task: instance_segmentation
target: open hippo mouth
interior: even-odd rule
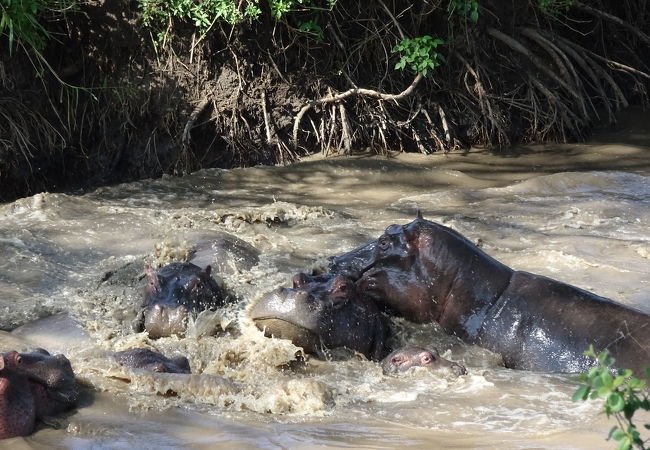
[[[293,344],[304,349],[307,353],[315,353],[319,347],[320,341],[318,334],[302,326],[281,318],[273,317],[262,317],[253,319],[257,327],[264,332],[264,336],[291,340]]]

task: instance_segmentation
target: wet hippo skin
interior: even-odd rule
[[[301,273],[293,276],[293,288],[279,288],[266,295],[250,309],[250,315],[259,329],[264,330],[266,335],[290,340],[296,345],[311,353],[316,353],[319,347],[331,348],[344,347],[358,352],[373,360],[379,360],[387,353],[385,347],[388,331],[386,320],[373,303],[358,295],[354,282],[347,277],[334,275],[310,276]]]
[[[561,372],[577,372],[585,370],[594,364],[593,360],[584,356],[583,352],[592,344],[599,351],[608,348],[619,367],[629,368],[639,375],[650,365],[650,316],[641,312],[575,287],[540,275],[513,270],[489,256],[452,229],[419,217],[407,225],[391,225],[378,240],[351,253],[357,255],[356,266],[363,272],[357,283],[360,290],[385,308],[416,322],[438,321],[446,332],[456,335],[470,343],[479,345],[501,354],[507,367],[527,370]]]
[[[144,348],[135,348],[114,353],[113,357],[120,365],[132,368],[141,369],[159,373],[183,373],[187,374],[191,373],[189,362],[185,356],[177,356],[169,359],[160,353]]]
[[[145,271],[147,279],[145,290],[143,326],[151,338],[165,337],[173,334],[183,336],[186,330],[188,318],[192,315],[206,309],[214,308],[225,305],[225,296],[211,275],[211,266],[202,269],[194,264],[186,262],[174,262],[156,271],[150,265],[145,265]]]

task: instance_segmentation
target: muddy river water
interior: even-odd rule
[[[576,385],[571,376],[502,369],[497,356],[447,336],[434,325],[414,325],[399,319],[392,320],[393,342],[436,346],[445,357],[466,364],[469,373],[454,379],[417,370],[402,377],[384,376],[377,364],[354,355],[325,362],[311,358],[303,365],[292,364],[298,349],[286,341],[265,338],[248,320],[245,308],[262,294],[290,280],[291,274],[325,265],[327,256],[344,253],[379,236],[389,224],[410,222],[419,208],[425,216],[458,230],[492,256],[514,268],[543,274],[650,312],[650,119],[595,135],[589,144],[528,147],[497,156],[475,149],[468,155],[395,155],[391,157],[308,158],[293,166],[201,171],[185,177],[143,181],[102,188],[83,194],[40,194],[0,206],[0,330],[0,350],[41,347],[68,355],[83,387],[82,401],[73,413],[53,420],[30,437],[0,441],[0,448],[398,448],[545,448],[580,449],[614,448],[604,439],[612,423],[599,414],[599,404],[570,402]],[[234,299],[232,307],[199,317],[184,338],[151,339],[134,330],[142,294],[144,263],[158,264],[185,259],[190,251],[222,238],[228,232],[259,250],[259,261],[252,266],[236,261],[212,261],[221,283]],[[111,361],[110,352],[141,345],[170,355],[187,354],[194,375],[150,374],[122,368]]]

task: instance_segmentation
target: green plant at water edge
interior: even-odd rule
[[[572,401],[583,401],[589,399],[606,399],[603,408],[608,418],[612,416],[617,420],[618,424],[611,429],[607,438],[618,442],[617,450],[626,450],[634,448],[645,449],[650,439],[643,440],[637,427],[633,421],[634,414],[639,410],[650,411],[650,395],[645,381],[632,376],[632,371],[628,369],[619,369],[614,372],[613,365],[615,360],[609,356],[608,349],[596,355],[595,349],[591,346],[584,354],[597,359],[597,365],[585,373],[579,375],[578,379],[582,384],[573,395]],[[646,374],[650,379],[650,366],[646,370]],[[650,429],[650,424],[644,424],[645,429]]]
[[[441,64],[444,60],[444,56],[437,51],[438,46],[443,45],[444,41],[438,38],[434,39],[433,37],[427,35],[422,37],[410,39],[404,39],[396,46],[392,50],[393,53],[399,52],[401,57],[394,69],[402,69],[407,68],[415,72],[425,76]]]
[[[561,13],[566,13],[571,6],[575,3],[575,0],[537,0],[538,7],[545,13],[555,16]]]
[[[454,14],[464,19],[468,19],[475,23],[478,21],[479,15],[479,5],[477,1],[473,0],[450,0],[447,9],[450,18]],[[546,0],[539,0],[544,1]]]
[[[44,48],[46,43],[51,37],[50,33],[45,29],[41,23],[42,17],[47,13],[53,13],[60,12],[71,7],[74,2],[67,0],[0,0],[0,35],[7,36],[9,49],[12,53],[18,41],[22,41],[30,48],[40,51]]]

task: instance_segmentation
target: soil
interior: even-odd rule
[[[339,0],[331,13],[300,11],[280,21],[270,20],[269,10],[256,22],[236,26],[218,25],[201,41],[191,24],[174,21],[170,40],[156,46],[153,39],[156,30],[143,26],[138,0],[88,0],[62,15],[47,18],[45,26],[53,35],[41,57],[21,46],[10,54],[0,38],[0,202],[44,191],[82,191],[96,186],[170,174],[182,174],[206,167],[228,168],[264,164],[288,163],[311,152],[349,154],[356,149],[384,152],[388,149],[423,152],[463,150],[474,144],[497,148],[521,142],[582,140],[599,117],[615,121],[615,113],[629,102],[646,103],[648,47],[643,38],[650,22],[642,0],[627,0],[627,10],[605,1],[601,9],[635,21],[624,26],[576,8],[576,14],[584,22],[568,23],[539,15],[530,3],[506,14],[511,5],[498,0],[481,2],[481,21],[475,25],[447,20],[446,6],[424,2],[417,11],[406,2],[360,4]],[[446,64],[435,76],[424,79],[408,94],[414,73],[391,70],[398,58],[388,51],[404,36],[417,36],[449,32]],[[593,47],[569,49],[527,38],[523,26],[579,38],[575,41]],[[322,25],[322,40],[298,31],[300,24],[315,16]],[[584,29],[604,37],[613,29],[629,44],[621,47],[602,39],[584,39]],[[525,58],[508,40],[508,36],[527,46],[533,57]],[[609,55],[613,55],[633,71],[616,67],[599,54]],[[334,95],[345,92],[350,96],[334,101]],[[552,71],[570,77],[563,82]],[[380,98],[381,94],[394,94],[390,100]]]

